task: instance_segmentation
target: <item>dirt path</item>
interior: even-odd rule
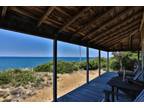
[[[58,75],[59,79],[58,77],[58,96],[61,96],[65,94],[78,87],[86,82],[86,72],[84,71],[77,71],[79,72],[74,72],[70,74],[68,74]],[[24,101],[31,102],[38,102],[51,101],[52,99],[52,86],[48,87],[44,87],[44,88],[37,91],[36,95],[33,96],[25,99]],[[90,79],[96,78],[98,75],[98,71],[90,71]]]

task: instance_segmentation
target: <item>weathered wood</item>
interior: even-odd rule
[[[68,16],[70,16],[68,13],[61,9],[61,7],[57,7],[56,5],[55,9],[64,14]]]
[[[113,19],[109,19],[111,20],[109,21],[103,25],[101,26],[96,30],[95,30],[91,33],[86,36],[86,37],[90,37],[89,38],[94,36],[96,32],[102,30],[100,29],[106,28],[106,26],[110,24],[115,20],[119,18],[121,16],[125,14],[127,14],[127,12],[131,11],[131,8],[127,9],[123,11],[115,17]],[[82,40],[84,40],[83,38]]]
[[[56,102],[57,100],[57,41],[56,37],[53,41],[53,101]]]
[[[143,11],[141,22],[139,30],[141,31],[143,27],[144,23],[144,13]]]
[[[52,12],[55,8],[54,6],[50,7],[49,7],[43,16],[42,16],[37,25],[38,28],[44,21]]]
[[[60,32],[64,30],[66,28],[76,20],[87,10],[91,8],[92,7],[87,7],[85,8],[78,13],[78,14],[71,18],[72,19],[61,28],[60,29],[58,32]]]
[[[118,22],[119,23],[115,25],[109,29],[105,32],[104,32],[101,34],[94,36],[96,37],[91,40],[87,42],[90,43],[97,40],[99,43],[98,39],[99,41],[101,37],[105,36],[106,37],[102,38],[100,42],[104,40],[105,38],[106,40],[109,39],[109,35],[115,32],[115,31],[119,31],[120,29],[125,27],[129,24],[133,23],[133,21],[136,21],[134,20],[140,18],[141,13],[138,12],[137,14],[134,14],[129,17],[126,19],[122,21]]]
[[[109,52],[107,52],[107,72],[109,72]]]
[[[99,21],[99,20],[105,16],[109,13],[111,13],[114,9],[115,8],[110,8],[112,9],[108,10],[101,15],[97,17],[95,15],[94,18],[91,19],[87,22],[89,23],[85,23],[87,24],[81,26],[77,31],[76,29],[76,33],[75,31],[72,36],[76,35],[79,31],[81,31],[85,29],[94,23]]]
[[[129,34],[131,32],[131,28],[134,28],[138,26],[137,24],[140,22],[136,21],[134,23],[130,24],[127,26],[122,28],[118,31],[115,32],[110,35],[109,34],[109,39],[105,38],[104,40],[102,39],[104,41],[103,43],[100,39],[98,43],[97,41],[97,44],[100,44],[101,41],[103,44],[109,43],[111,40],[111,43],[114,42],[114,38],[120,38],[120,35],[124,33],[125,32],[129,33],[128,32],[130,28],[130,30]]]
[[[101,51],[99,49],[99,77],[101,74]]]
[[[33,15],[26,11],[22,11],[17,8],[19,7],[9,7],[9,10],[11,10],[20,14],[31,18],[36,20],[39,19],[33,16]]]
[[[86,47],[86,52],[87,62],[87,66],[86,69],[87,67],[86,78],[86,82],[89,83],[89,49],[90,48]]]
[[[133,31],[138,32],[136,29],[138,27],[133,27],[135,28],[131,28],[130,31],[123,32],[125,33],[120,35],[119,34],[119,38],[115,37],[117,38],[113,38],[114,42],[108,45],[107,44],[107,48],[112,46],[115,45],[119,44],[121,41],[129,37],[126,37],[127,34],[131,35],[129,34],[132,34],[127,32],[132,32],[133,34]]]
[[[1,17],[3,17],[1,18],[5,17],[8,7],[6,6],[5,5],[2,9]]]
[[[107,84],[108,81],[112,78],[117,76],[117,73],[115,72],[107,72],[109,73],[105,73],[100,76],[102,77],[98,77],[91,81],[89,82],[91,83],[85,84],[79,87],[64,95],[58,98],[58,101],[61,102],[101,102],[103,100],[104,96],[104,92],[102,92],[106,89],[108,90],[110,89]],[[122,101],[122,102],[126,101],[130,101],[131,100],[124,95],[120,93],[119,95],[118,93],[119,97],[118,101]]]
[[[12,6],[14,7],[8,6],[8,10],[5,14],[1,15],[6,17],[0,19],[0,26],[2,29],[6,29],[24,33],[26,33],[43,37],[47,38],[54,39],[53,35],[58,33],[59,35],[58,40],[71,43],[88,47],[100,49],[101,50],[133,50],[133,51],[141,48],[140,44],[141,40],[138,33],[134,38],[134,41],[132,41],[132,46],[134,46],[130,49],[130,44],[128,44],[128,41],[123,41],[123,48],[120,48],[120,45],[116,45],[110,46],[113,44],[117,44],[116,42],[122,41],[124,37],[129,37],[129,33],[131,33],[130,29],[126,29],[128,26],[137,22],[136,26],[140,26],[139,27],[135,29],[139,30],[140,29],[143,21],[142,20],[143,7],[89,7],[55,7],[55,10],[50,13],[47,17],[46,14],[44,19],[40,25],[40,27],[37,27],[39,21],[43,19],[41,16],[43,16],[44,18],[44,13],[46,13],[46,9],[48,9],[48,7],[20,7]],[[97,31],[96,34],[86,37],[90,34],[95,31]],[[125,33],[123,37],[121,32],[126,32],[124,31],[128,30],[127,34]],[[58,32],[62,27],[64,27],[64,31],[63,29],[61,33]],[[86,9],[84,8],[90,8],[85,10],[82,14],[83,9]],[[1,9],[1,13],[3,9],[3,7],[2,6]],[[78,15],[78,13],[81,13],[81,15]],[[92,40],[95,38],[94,42]],[[77,16],[76,20],[74,17],[76,17]],[[81,39],[86,38],[83,40]],[[83,19],[78,19],[81,18]],[[117,37],[120,36],[122,37]],[[111,47],[106,47],[109,46]]]

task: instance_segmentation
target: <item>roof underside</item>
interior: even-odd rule
[[[140,33],[139,31],[143,14],[143,7],[112,7],[98,6],[92,7],[94,6],[88,7],[69,7],[71,6],[63,7],[64,6],[58,7],[53,7],[55,6],[51,7],[0,7],[0,28],[5,29],[11,30],[19,32],[31,34],[47,38],[51,38],[52,39],[56,38],[61,41],[72,43],[98,49],[110,51],[136,51],[141,49],[141,38]]]

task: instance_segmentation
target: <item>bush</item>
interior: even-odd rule
[[[80,68],[79,67],[78,63],[74,62],[70,62],[58,61],[57,66],[57,72],[59,73],[63,73],[61,74],[66,73],[70,73],[74,71],[76,71]],[[50,63],[40,65],[34,68],[35,71],[38,72],[52,72],[53,70],[53,66],[52,62],[48,62]]]
[[[129,70],[133,71],[134,69],[134,65],[137,60],[137,54],[136,53],[128,52],[123,52],[121,53],[123,57],[122,62],[123,67],[127,70]],[[119,60],[117,56],[113,56],[115,57],[111,57],[110,62],[111,69],[115,70],[119,70],[120,68],[120,64]]]
[[[58,61],[57,66],[57,72],[59,73],[63,73],[61,74],[66,73],[71,73],[71,72],[79,70],[79,69],[86,70],[87,65],[86,61],[78,62],[70,62],[62,61]],[[53,70],[53,64],[52,62],[48,62],[50,63],[40,65],[34,68],[34,71],[39,72],[52,72]],[[90,70],[94,70],[98,69],[98,58],[94,58],[96,59],[90,59],[89,64],[89,68]],[[105,69],[106,67],[106,60],[105,58],[101,58],[101,60],[102,68]]]
[[[8,84],[12,84],[14,86],[21,86],[22,84],[22,86],[26,85],[30,83],[35,83],[33,84],[39,83],[39,79],[40,81],[43,79],[39,78],[38,79],[35,75],[34,77],[34,72],[27,71],[23,71],[18,69],[12,69],[14,70],[10,70],[3,72],[0,73],[0,85]]]

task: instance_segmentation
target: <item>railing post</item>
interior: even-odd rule
[[[109,72],[109,52],[107,52],[107,72]]]
[[[57,100],[57,39],[55,38],[53,42],[53,101],[56,102]]]
[[[90,48],[86,47],[86,53],[87,63],[87,67],[86,78],[86,82],[89,83],[89,49]]]
[[[101,51],[99,49],[99,77],[101,74]]]

